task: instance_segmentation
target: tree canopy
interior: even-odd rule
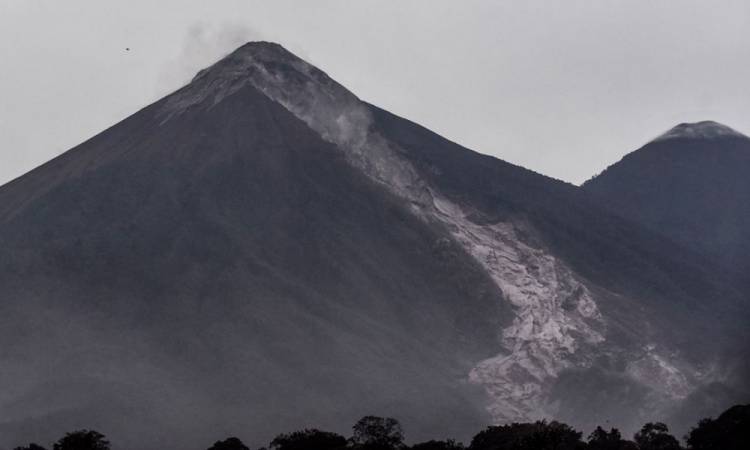
[[[514,423],[509,425],[491,426],[476,435],[471,442],[470,450],[572,450],[585,448],[585,444],[581,440],[582,433],[578,432],[566,424],[554,421],[549,422],[543,421],[538,421],[534,423]]]
[[[680,446],[678,440],[670,434],[666,424],[659,422],[645,424],[639,432],[635,434],[634,439],[640,450],[680,450]]]
[[[46,450],[45,447],[39,445],[35,443],[31,443],[27,446],[19,446],[14,448],[13,450]]]
[[[459,443],[451,439],[446,440],[431,440],[415,444],[411,446],[411,450],[465,450],[463,444]]]
[[[110,450],[110,444],[108,440],[106,440],[104,435],[96,431],[90,430],[79,430],[67,434],[53,445],[53,450]]]
[[[750,405],[737,405],[724,412],[716,419],[709,418],[701,420],[697,426],[691,430],[686,438],[689,450],[743,450],[750,449]]]
[[[608,431],[599,426],[589,434],[586,443],[581,439],[582,433],[561,422],[544,420],[531,423],[513,423],[505,425],[489,426],[475,435],[468,447],[454,440],[429,440],[409,446],[405,444],[403,430],[398,420],[388,417],[364,416],[352,428],[352,435],[349,439],[336,433],[312,428],[277,435],[270,443],[268,450],[682,450],[679,441],[670,433],[666,424],[659,422],[647,422],[634,436],[634,441],[625,440],[618,429],[612,427]],[[688,450],[750,450],[750,405],[738,405],[729,409],[715,419],[703,419],[685,437]],[[68,433],[52,445],[52,450],[110,450],[110,443],[102,433],[85,429]],[[230,437],[216,442],[206,450],[251,450],[238,437]],[[12,450],[48,450],[39,444],[31,443],[25,446],[17,446]]]
[[[335,433],[323,431],[316,429],[306,429],[291,433],[278,435],[270,444],[271,450],[308,450],[312,449],[321,450],[333,450],[344,449],[347,444],[347,440],[342,436]]]
[[[637,445],[632,441],[623,440],[620,431],[614,427],[608,432],[599,426],[589,435],[587,447],[590,450],[638,450]]]
[[[239,438],[234,437],[230,437],[222,441],[218,441],[213,444],[208,450],[250,450]]]
[[[386,450],[397,449],[403,447],[404,436],[401,425],[396,419],[373,416],[365,416],[356,423],[353,427],[353,433],[351,441],[354,445],[371,450]]]

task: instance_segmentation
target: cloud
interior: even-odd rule
[[[243,24],[234,23],[212,24],[199,22],[190,26],[178,54],[174,59],[170,60],[158,77],[156,89],[159,96],[173,91],[189,82],[198,71],[212,64],[246,42],[263,39],[258,32]]]

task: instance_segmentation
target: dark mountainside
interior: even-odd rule
[[[459,146],[424,128],[372,106],[377,125],[385,130],[385,134],[408,151],[404,156],[413,162],[421,174],[457,201],[472,208],[473,220],[480,222],[496,222],[512,217],[520,217],[532,223],[548,247],[567,261],[579,272],[591,281],[621,294],[645,297],[653,303],[684,296],[680,301],[694,310],[678,310],[671,301],[664,305],[652,304],[655,308],[663,307],[671,314],[694,314],[706,307],[704,298],[725,295],[739,301],[742,309],[738,310],[729,301],[727,305],[712,305],[706,310],[717,314],[716,307],[728,307],[732,313],[744,310],[748,303],[728,276],[703,265],[706,261],[688,248],[663,239],[659,234],[620,219],[571,185]],[[703,320],[699,319],[694,325],[700,327]],[[648,270],[643,270],[644,261],[649,265]]]
[[[223,435],[237,435],[253,445],[268,441],[277,430],[317,427],[343,432],[352,418],[370,414],[398,417],[414,439],[449,437],[463,439],[489,422],[555,417],[587,429],[608,420],[630,432],[646,420],[673,417],[677,431],[740,400],[749,386],[732,364],[747,351],[748,290],[708,256],[608,210],[575,187],[468,150],[360,100],[323,73],[273,43],[249,43],[198,75],[190,84],[46,164],[0,188],[0,336],[1,340],[0,449],[27,440],[48,442],[66,430],[89,427],[105,432],[122,449],[197,449]]]
[[[161,125],[157,116],[163,100],[0,190],[2,253],[1,259],[3,366],[2,440],[25,435],[41,440],[76,426],[99,427],[129,448],[157,448],[161,435],[183,436],[183,440],[169,443],[186,448],[225,430],[250,430],[265,437],[281,424],[298,427],[311,423],[334,428],[372,410],[421,419],[413,426],[455,434],[486,422],[478,390],[461,382],[473,361],[492,355],[502,315],[497,292],[473,262],[450,242],[441,243],[438,231],[418,221],[390,195],[353,170],[331,144],[325,143],[299,120],[249,86],[206,111],[192,110]]]
[[[494,221],[513,216],[532,223],[541,240],[591,283],[603,288],[600,306],[609,317],[610,340],[632,340],[631,334],[654,333],[653,341],[671,342],[685,355],[699,361],[713,360],[718,352],[722,365],[729,368],[726,378],[710,382],[688,395],[684,405],[663,414],[682,432],[698,412],[709,415],[732,403],[733,399],[750,400],[750,387],[746,381],[750,375],[747,324],[750,320],[750,290],[736,272],[719,269],[691,246],[665,238],[659,230],[635,226],[629,216],[619,221],[617,213],[601,206],[604,195],[594,199],[572,186],[496,159],[467,150],[417,125],[372,106],[377,124],[395,141],[410,151],[407,155],[423,173],[461,203],[475,208],[473,220]],[[611,421],[627,428],[635,426],[625,415],[611,410],[627,405],[637,410],[642,388],[623,380],[618,369],[610,370],[623,362],[609,354],[590,367],[561,374],[552,390],[565,396],[555,417],[591,428],[600,417],[618,417]],[[748,183],[738,172],[726,174],[725,183],[730,184],[732,177],[739,179],[735,184]],[[749,253],[736,256],[735,263],[750,265]],[[663,373],[655,373],[653,383],[665,382]],[[746,186],[742,192],[750,196],[750,186]],[[592,396],[592,385],[599,392]]]
[[[746,286],[750,285],[750,188],[750,138],[718,123],[708,121],[692,124],[682,124],[627,156],[584,184],[584,189],[598,197],[615,213],[645,225],[687,247],[711,257],[740,279]]]
[[[599,175],[584,183],[583,189],[613,213],[642,225],[668,239],[705,256],[717,272],[723,272],[728,279],[743,292],[750,292],[750,175],[750,138],[724,125],[710,121],[678,125],[609,167]],[[750,349],[739,340],[739,347],[727,351],[730,366],[739,377],[750,379]],[[742,389],[743,393],[727,393],[722,386],[711,385],[691,396],[691,401],[713,401],[728,395],[747,399],[749,394],[746,386]],[[743,320],[746,328],[749,319],[745,313]]]

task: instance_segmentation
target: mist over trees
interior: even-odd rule
[[[468,446],[454,440],[431,440],[410,445],[405,443],[405,436],[400,423],[394,418],[365,416],[354,424],[351,437],[347,438],[336,433],[317,429],[306,429],[277,435],[267,446],[257,450],[684,450],[750,450],[750,405],[737,405],[724,412],[716,419],[708,418],[701,420],[684,438],[687,447],[682,446],[677,438],[670,433],[666,424],[659,422],[648,422],[633,436],[633,440],[624,439],[619,430],[613,427],[608,431],[599,426],[591,432],[585,441],[582,433],[561,422],[544,420],[531,423],[514,423],[505,425],[489,426],[475,435]],[[93,430],[79,430],[67,434],[52,445],[52,450],[115,450],[103,434]],[[230,437],[217,441],[205,450],[251,450],[238,437]],[[13,450],[48,450],[41,445],[31,443],[25,446],[18,446]]]

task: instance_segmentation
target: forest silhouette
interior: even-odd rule
[[[314,429],[306,429],[277,435],[267,446],[257,450],[683,450],[750,450],[750,405],[736,405],[715,418],[702,419],[684,438],[684,446],[669,431],[667,425],[659,422],[646,423],[630,440],[624,438],[616,427],[607,430],[599,426],[584,439],[583,433],[566,424],[555,421],[539,421],[531,423],[514,423],[505,425],[489,426],[475,435],[468,446],[454,440],[433,440],[407,445],[402,427],[396,419],[384,417],[366,416],[357,421],[352,428],[352,435],[348,438],[336,433]],[[102,433],[92,430],[79,430],[68,433],[52,445],[52,450],[117,450]],[[228,437],[209,446],[206,450],[251,450],[238,437]],[[31,443],[13,450],[48,450],[41,445]]]

